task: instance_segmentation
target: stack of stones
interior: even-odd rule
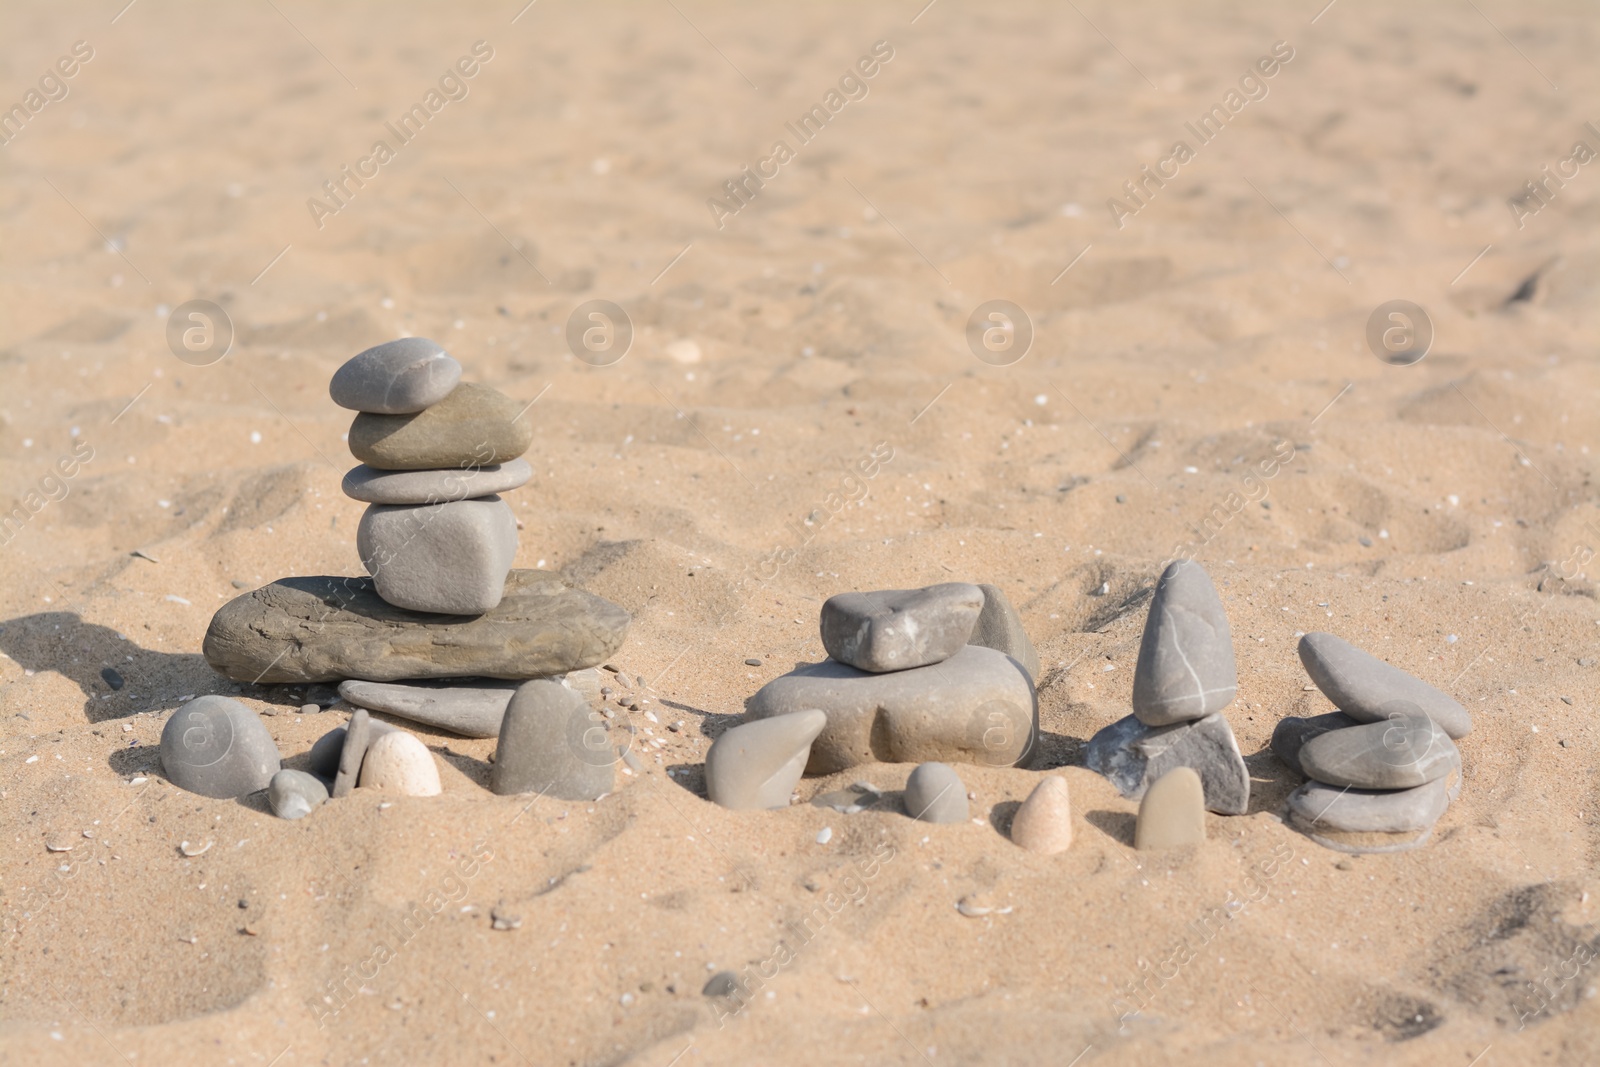
[[[1096,733],[1086,748],[1086,766],[1108,778],[1126,798],[1139,799],[1156,782],[1178,767],[1192,768],[1200,779],[1206,809],[1221,814],[1239,815],[1247,812],[1251,782],[1231,727],[1220,712],[1236,698],[1237,674],[1229,624],[1219,596],[1203,567],[1190,559],[1170,563],[1159,580],[1150,607],[1135,669],[1132,695],[1133,713]]]
[[[801,774],[825,775],[870,762],[917,763],[904,795],[908,813],[928,821],[959,821],[967,819],[966,791],[948,762],[1006,766],[1020,764],[1031,752],[1037,736],[1037,702],[1033,684],[1040,664],[1013,608],[997,587],[949,582],[921,589],[839,594],[823,604],[819,628],[828,660],[802,667],[767,684],[747,701],[745,721],[721,735],[706,756],[709,799],[731,809],[785,807]]]
[[[607,784],[614,758],[588,708],[600,688],[592,670],[621,648],[631,619],[624,609],[537,571],[511,569],[518,544],[515,516],[499,495],[526,484],[533,472],[520,457],[533,438],[513,400],[486,386],[461,382],[461,365],[436,343],[409,337],[366,350],[340,367],[329,385],[333,401],[356,412],[348,444],[361,463],[343,479],[346,494],[369,505],[358,526],[357,546],[370,578],[319,576],[282,579],[230,601],[213,618],[204,642],[205,659],[222,675],[251,684],[338,682],[341,696],[362,710],[313,746],[310,771],[284,770],[270,776],[269,799],[278,813],[293,818],[360,785],[428,796],[441,791],[434,757],[419,739],[371,717],[372,710],[473,737],[501,739],[495,792],[544,791],[560,796],[596,796],[602,768]],[[203,733],[187,727],[173,736],[173,767],[184,765],[186,737],[205,747]],[[538,765],[540,751],[576,751],[577,767]],[[526,705],[515,730],[505,730],[518,697]],[[237,718],[211,712],[214,733]],[[527,689],[531,679],[562,692]]]
[[[345,475],[342,488],[346,495],[369,504],[358,526],[357,548],[381,598],[393,605],[415,611],[454,615],[480,615],[499,606],[518,545],[515,516],[498,494],[519,488],[531,478],[531,467],[518,457],[532,444],[531,427],[518,420],[515,402],[489,386],[460,382],[462,366],[433,341],[407,337],[366,350],[340,367],[329,384],[333,402],[359,413],[350,427],[348,445],[361,464]]]
[[[1308,718],[1287,717],[1276,726],[1270,746],[1279,759],[1310,779],[1288,798],[1288,823],[1325,847],[1351,853],[1404,851],[1423,845],[1460,787],[1463,763],[1454,742],[1471,731],[1468,711],[1447,694],[1329,633],[1304,634],[1299,644],[1299,656],[1313,683],[1340,710]]]

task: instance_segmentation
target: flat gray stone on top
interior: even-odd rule
[[[1416,787],[1397,791],[1354,789],[1310,780],[1291,794],[1287,801],[1291,824],[1298,828],[1323,833],[1405,833],[1431,829],[1450,804],[1450,790],[1446,779],[1440,778]]]
[[[918,589],[842,593],[829,598],[821,607],[820,626],[822,643],[831,658],[863,670],[884,672],[914,668],[945,660],[967,643],[984,603],[984,594],[977,586],[966,583],[945,583]]]
[[[980,584],[979,589],[984,593],[984,604],[969,640],[970,644],[991,648],[1007,654],[1020,663],[1030,679],[1036,682],[1040,677],[1041,666],[1038,654],[1022,625],[1020,616],[999,588],[991,584]]]
[[[789,806],[791,794],[801,778],[814,740],[827,725],[827,715],[816,709],[737,724],[720,734],[705,755],[705,778],[709,800],[723,807],[736,810],[776,809]]]
[[[353,420],[347,442],[352,454],[365,465],[387,470],[412,470],[456,468],[464,462],[480,465],[505,464],[523,454],[532,443],[532,423],[520,416],[525,407],[489,386],[462,381],[446,398],[414,415],[394,415],[363,412]]]
[[[435,342],[420,337],[410,337],[392,341],[367,349],[340,366],[330,380],[329,395],[337,405],[351,410],[384,414],[406,414],[418,412],[444,399],[456,386],[463,372],[460,364]]]
[[[505,710],[520,682],[484,680],[477,685],[413,685],[371,682],[352,679],[339,684],[339,695],[351,704],[476,738],[497,737]]]
[[[913,819],[934,823],[960,823],[967,821],[969,810],[966,789],[955,770],[946,764],[938,762],[926,762],[915,768],[908,778],[902,799],[906,811]]]
[[[1271,750],[1279,759],[1296,772],[1303,773],[1299,759],[1299,753],[1304,744],[1313,738],[1329,731],[1358,725],[1358,721],[1336,711],[1310,717],[1287,716],[1276,724],[1270,743]]]
[[[391,604],[412,610],[455,615],[479,615],[499,605],[518,545],[515,516],[500,497],[490,497],[423,506],[369,504],[359,523],[356,540],[358,553],[376,584],[378,594]]]
[[[1221,710],[1235,699],[1237,676],[1229,623],[1220,598],[1203,566],[1191,560],[1180,560],[1169,565],[1161,576],[1151,602],[1135,668],[1132,696],[1134,714],[1147,725],[1160,726],[1198,719]]]
[[[268,802],[274,814],[286,819],[299,819],[329,799],[328,786],[313,774],[291,769],[282,769],[272,776],[268,786]]]
[[[1383,790],[1408,789],[1460,772],[1461,764],[1459,750],[1436,722],[1418,712],[1390,720],[1363,724],[1326,733],[1307,741],[1299,753],[1301,768],[1309,778],[1336,786]]]
[[[581,694],[552,679],[537,679],[521,685],[512,698],[503,718],[490,779],[490,791],[500,795],[535,793],[568,800],[593,800],[613,790],[617,755],[607,735],[606,723]]]
[[[368,503],[394,505],[433,504],[491,496],[511,491],[526,484],[532,477],[532,467],[520,457],[503,464],[479,466],[466,461],[451,469],[411,470],[401,471],[383,470],[362,464],[351,469],[344,477],[341,488],[346,496]]]
[[[202,647],[209,665],[231,679],[255,683],[324,682],[354,678],[375,681],[459,677],[522,678],[550,676],[605,663],[623,644],[630,621],[628,613],[614,603],[566,586],[543,570],[514,570],[506,577],[504,598],[494,610],[476,618],[448,617],[402,609],[380,598],[370,578],[311,576],[282,579],[226,603],[213,617]]]
[[[1003,652],[968,644],[942,663],[888,673],[867,672],[832,660],[805,665],[766,684],[746,702],[746,722],[816,708],[828,714],[828,725],[812,744],[806,773],[825,774],[870,762],[968,762],[994,766],[1013,766],[1028,755],[1037,736],[1037,706],[1032,683],[1020,666]]]
[[[1348,716],[1363,722],[1374,722],[1386,718],[1391,704],[1397,701],[1409,702],[1440,725],[1452,740],[1467,736],[1472,727],[1470,715],[1462,705],[1447,694],[1410,674],[1375,657],[1333,634],[1315,632],[1303,635],[1298,647],[1300,657],[1308,674],[1321,692]]]
[[[174,711],[163,727],[160,742],[160,760],[163,772],[174,784],[190,792],[214,798],[237,798],[266,788],[274,774],[281,768],[281,757],[273,737],[257,715],[240,702],[220,695],[205,695],[188,702]]]
[[[1161,727],[1149,727],[1131,714],[1101,729],[1091,738],[1085,750],[1086,767],[1106,777],[1128,799],[1138,799],[1156,781],[1177,767],[1190,767],[1200,775],[1207,809],[1221,814],[1238,815],[1248,812],[1250,778],[1229,723],[1218,713],[1198,720]]]

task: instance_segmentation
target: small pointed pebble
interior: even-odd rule
[[[1134,715],[1151,727],[1199,719],[1224,709],[1234,699],[1237,688],[1236,666],[1228,620],[1217,591],[1202,566],[1191,560],[1180,560],[1169,565],[1159,580],[1150,607],[1135,669],[1132,697]]]
[[[268,801],[273,812],[284,819],[301,819],[330,798],[326,785],[313,774],[291,769],[283,769],[273,776],[268,787]]]
[[[1179,767],[1170,771],[1150,786],[1140,804],[1135,833],[1135,845],[1139,850],[1166,849],[1200,844],[1205,841],[1205,802],[1200,776],[1191,768]]]
[[[1071,846],[1073,832],[1069,791],[1066,779],[1058,775],[1051,775],[1040,782],[1016,811],[1011,826],[1011,837],[1014,843],[1029,851],[1044,854],[1055,854],[1066,850]]]
[[[903,802],[907,813],[915,819],[935,823],[958,823],[966,821],[969,811],[966,790],[954,769],[944,763],[928,762],[920,765],[911,772],[904,791]]]
[[[442,792],[437,765],[433,755],[416,736],[400,730],[396,730],[377,737],[371,744],[362,763],[359,786],[389,791],[411,796],[434,796]]]
[[[790,796],[802,775],[814,740],[827,725],[827,715],[819,710],[809,710],[738,724],[719,736],[705,755],[705,776],[708,798],[720,806],[736,810],[774,809],[788,807]]]

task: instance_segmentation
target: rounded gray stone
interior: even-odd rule
[[[339,406],[356,411],[380,414],[410,414],[422,411],[448,396],[460,380],[462,369],[459,363],[434,341],[412,336],[389,342],[365,350],[339,367],[330,380],[330,397]]]
[[[1219,814],[1240,815],[1247,813],[1250,793],[1250,777],[1228,721],[1218,713],[1198,720],[1161,727],[1149,727],[1134,716],[1127,716],[1098,731],[1085,747],[1085,766],[1109,779],[1127,799],[1140,799],[1151,785],[1177,767],[1190,767],[1200,776],[1206,808]]]
[[[720,734],[705,755],[705,776],[708,798],[720,806],[735,810],[777,809],[789,806],[791,794],[803,774],[812,743],[827,725],[827,715],[816,709],[738,724]]]
[[[1038,654],[1022,625],[1021,617],[999,588],[991,584],[980,584],[979,589],[984,593],[984,604],[969,640],[970,644],[994,649],[1008,655],[1019,663],[1032,681],[1038,682],[1041,666]]]
[[[160,743],[160,758],[163,771],[177,787],[212,798],[236,798],[264,789],[281,766],[281,757],[273,738],[258,716],[237,700],[217,695],[204,695],[175,710],[163,727]]]
[[[1438,724],[1426,716],[1414,711],[1396,713],[1394,718],[1325,733],[1307,742],[1299,752],[1300,763],[1307,777],[1336,786],[1384,790],[1409,789],[1460,771],[1461,763],[1458,749]]]
[[[509,507],[498,496],[426,506],[369,504],[357,529],[357,549],[382,598],[398,607],[439,614],[480,615],[493,609],[500,603],[517,548],[516,520]]]
[[[1308,674],[1321,692],[1348,716],[1362,722],[1375,722],[1386,718],[1388,706],[1396,700],[1409,702],[1440,725],[1452,740],[1467,736],[1472,727],[1470,714],[1461,704],[1448,695],[1414,676],[1375,657],[1333,634],[1315,632],[1303,635],[1298,646],[1300,658]]]
[[[332,781],[337,774],[342,750],[348,732],[344,726],[339,726],[321,736],[311,747],[308,764],[311,773],[322,778]]]
[[[934,823],[959,823],[967,820],[969,813],[968,800],[965,787],[954,769],[941,762],[926,762],[915,768],[908,778],[902,799],[907,814],[917,820]]]
[[[615,779],[614,765],[618,757],[608,737],[605,718],[592,709],[583,695],[551,679],[539,679],[523,683],[512,697],[502,720],[490,782],[491,791],[500,795],[535,793],[568,800],[592,800],[612,791]]]
[[[1451,799],[1449,783],[1445,777],[1418,786],[1401,790],[1373,790],[1348,788],[1310,780],[1291,794],[1287,801],[1291,824],[1300,829],[1320,833],[1407,833],[1431,829],[1447,808]]]
[[[347,472],[341,486],[345,495],[362,502],[390,505],[408,505],[435,504],[490,496],[511,491],[525,485],[532,477],[532,467],[519,457],[503,464],[484,466],[467,465],[448,469],[394,471],[359,465]]]
[[[1157,584],[1144,629],[1134,675],[1132,695],[1133,713],[1148,726],[1160,726],[1199,719],[1224,709],[1234,699],[1237,688],[1237,674],[1229,624],[1219,596],[1204,568],[1190,559],[1170,563]]]
[[[944,661],[967,643],[984,604],[984,594],[977,586],[966,583],[946,583],[919,589],[842,593],[829,598],[821,608],[820,625],[822,644],[833,659],[867,671],[884,672],[907,669]]]
[[[339,695],[351,704],[454,732],[467,737],[486,738],[498,736],[504,713],[519,683],[510,681],[485,683],[475,686],[428,686],[348,680],[339,685]]]
[[[1038,732],[1037,704],[1032,682],[1015,659],[993,649],[967,644],[944,662],[888,673],[867,672],[832,660],[806,665],[771,681],[746,701],[747,722],[817,708],[828,714],[828,725],[812,744],[806,772],[813,775],[828,774],[864,763],[946,761],[1011,767],[1029,755]]]
[[[1274,729],[1270,743],[1271,751],[1295,772],[1304,773],[1299,760],[1299,752],[1306,742],[1329,731],[1358,725],[1358,721],[1336,711],[1312,717],[1286,717],[1278,722]]]
[[[325,784],[313,774],[291,769],[283,769],[274,774],[268,786],[268,801],[273,812],[284,819],[301,819],[329,799],[329,792]]]

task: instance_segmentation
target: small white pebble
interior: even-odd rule
[[[818,844],[826,844],[832,839],[832,831],[831,827],[824,827],[817,835],[816,840]]]

